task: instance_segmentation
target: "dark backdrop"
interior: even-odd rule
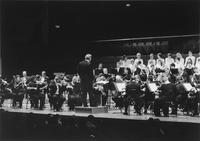
[[[69,2],[35,1],[23,2],[17,1],[13,2],[4,0],[1,4],[2,24],[2,46],[3,74],[6,75],[21,73],[22,70],[27,70],[31,74],[40,73],[43,69],[50,73],[55,72],[61,72],[74,73],[77,63],[84,57],[85,53],[90,52],[97,58],[105,56],[113,56],[121,55],[124,51],[116,47],[111,49],[107,48],[97,49],[93,43],[97,40],[123,38],[143,37],[154,36],[172,35],[191,34],[198,34],[200,30],[199,27],[200,22],[199,15],[200,10],[199,9],[200,3],[187,1],[183,2],[178,2],[174,1],[168,2],[130,2],[131,6],[127,7],[127,2]]]

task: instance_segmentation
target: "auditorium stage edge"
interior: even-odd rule
[[[162,122],[172,122],[187,123],[191,123],[200,124],[200,116],[194,117],[184,115],[172,116],[170,114],[170,117],[156,117],[152,114],[142,115],[137,115],[131,111],[131,115],[122,115],[124,114],[119,111],[121,110],[115,109],[109,110],[108,113],[92,113],[94,114],[88,113],[79,113],[72,111],[68,111],[68,107],[64,107],[64,110],[61,112],[55,112],[49,109],[41,110],[35,110],[23,108],[24,109],[13,109],[9,107],[4,107],[0,109],[4,109],[5,111],[17,113],[29,113],[46,115],[50,114],[55,115],[59,115],[69,117],[75,116],[78,117],[87,117],[90,115],[92,115],[97,118],[106,119],[110,119],[129,120],[136,120],[145,121],[149,119],[149,118],[158,119]]]

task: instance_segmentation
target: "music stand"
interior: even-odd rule
[[[150,92],[156,92],[158,89],[157,85],[155,84],[157,83],[148,83],[147,86]]]
[[[185,89],[187,92],[191,91],[192,87],[193,88],[191,84],[189,83],[183,83],[183,85]]]
[[[117,91],[118,92],[120,92],[123,96],[123,94],[126,90],[126,83],[124,82],[120,82],[122,83],[114,83],[115,87]]]

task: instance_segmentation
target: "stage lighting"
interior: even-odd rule
[[[60,25],[55,25],[55,28],[58,29],[60,28]]]
[[[126,7],[130,7],[131,5],[132,4],[128,3],[127,2]]]

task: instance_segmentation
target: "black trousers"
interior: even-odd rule
[[[17,102],[19,102],[19,108],[23,108],[22,107],[24,96],[24,94],[22,94],[16,93],[18,94],[14,94],[13,97],[13,101],[12,106],[15,107],[17,106]]]
[[[75,106],[81,106],[82,104],[81,98],[80,95],[76,94],[71,94],[69,95],[68,96],[68,102],[69,110],[74,110]]]
[[[43,110],[45,102],[45,94],[44,93],[40,93],[38,99],[40,104],[39,109],[42,110]]]
[[[93,90],[92,86],[86,86],[88,87],[82,86],[81,89],[82,104],[85,108],[86,107],[88,106],[87,101],[87,94],[89,94],[89,98],[90,106],[92,107],[96,107],[97,106],[95,98],[93,91]]]
[[[164,98],[157,98],[159,99],[155,99],[154,104],[154,112],[155,116],[161,116],[160,111],[161,109],[163,112],[164,116],[168,116],[169,114],[169,101],[168,101]]]
[[[124,101],[125,113],[129,112],[126,110],[128,110],[128,106],[130,106],[133,102],[134,104],[134,108],[136,112],[136,113],[141,114],[141,108],[143,107],[144,103],[144,99],[143,98],[138,96],[139,97],[135,97],[131,95],[126,96],[124,97]]]
[[[53,94],[48,94],[49,104],[50,104],[50,108],[53,109]]]
[[[63,97],[64,96],[60,94],[56,95],[57,94],[53,95],[53,106],[54,110],[59,111],[60,111],[62,107],[65,100],[67,100]]]
[[[0,106],[1,108],[4,102],[5,98],[5,97],[2,93],[0,96]]]

